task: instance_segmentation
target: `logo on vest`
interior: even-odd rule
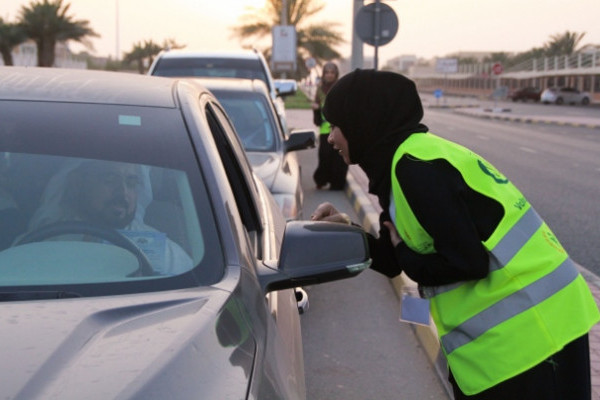
[[[484,164],[481,160],[478,160],[478,164],[481,170],[487,175],[491,177],[496,183],[501,184],[505,184],[509,182],[502,174],[490,165],[488,165]]]
[[[549,229],[545,229],[541,232],[544,238],[549,245],[557,250],[562,253],[566,253],[566,252],[558,240],[554,235]]]

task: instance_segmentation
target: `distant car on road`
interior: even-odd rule
[[[547,104],[553,103],[558,105],[565,104],[575,104],[588,105],[590,102],[590,94],[587,92],[583,92],[571,87],[552,87],[544,90],[541,95],[541,99],[542,103]]]
[[[520,100],[525,102],[530,100],[536,102],[540,101],[541,91],[538,87],[525,87],[516,90],[509,93],[508,97],[515,102]]]

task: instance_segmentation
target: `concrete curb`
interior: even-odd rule
[[[379,205],[374,205],[368,193],[364,190],[364,186],[359,183],[360,177],[356,166],[350,166],[345,191],[355,211],[359,217],[361,226],[368,232],[377,236],[379,231],[379,215],[381,211]],[[453,394],[452,389],[447,379],[447,363],[439,345],[437,334],[437,330],[431,318],[428,326],[413,324],[411,326],[417,338],[421,344],[425,352],[428,359],[434,368],[441,382],[451,398],[453,398]],[[403,273],[400,275],[390,280],[400,303],[402,300],[402,289],[405,287],[417,287],[416,283]]]

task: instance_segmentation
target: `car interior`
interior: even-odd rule
[[[62,225],[57,223],[74,219],[66,205],[72,202],[70,192],[66,186],[78,165],[91,163],[111,165],[117,162],[47,155],[4,152],[0,154],[0,253],[3,285],[25,281],[41,284],[63,280],[71,282],[76,281],[121,280],[130,277],[137,269],[139,263],[131,253],[115,246],[106,246],[114,241],[105,234],[90,228]],[[183,273],[186,269],[177,268],[170,270],[162,265],[165,256],[161,240],[175,243],[180,255],[172,257],[187,257],[191,260],[185,266],[189,270],[204,258],[205,242],[191,190],[185,172],[153,166],[135,165],[142,173],[144,183],[138,191],[136,215],[129,226],[118,231],[136,243],[150,260],[153,270],[148,275]],[[8,265],[22,265],[15,273],[7,274]],[[95,264],[82,269],[74,266],[82,261],[86,264]],[[48,225],[57,225],[52,232],[46,230]]]

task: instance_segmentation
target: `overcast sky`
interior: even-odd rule
[[[380,63],[398,55],[406,54],[430,58],[460,51],[522,52],[545,44],[552,35],[568,31],[587,32],[582,44],[600,44],[600,0],[388,0],[384,1],[395,10],[399,20],[399,31],[390,43],[379,48]],[[239,22],[239,17],[250,7],[262,7],[265,0],[63,0],[63,4],[71,4],[69,14],[76,19],[88,19],[92,28],[102,36],[92,40],[96,56],[115,56],[118,47],[121,53],[129,51],[135,42],[151,39],[159,43],[170,37],[192,49],[235,49],[240,47],[240,41],[231,38],[230,28]],[[347,39],[347,43],[338,49],[344,56],[350,56],[353,7],[354,1],[367,5],[371,1],[350,0],[315,0],[324,2],[326,8],[313,20],[339,23],[338,29]],[[15,21],[22,5],[28,5],[34,0],[0,0],[0,16],[7,21]],[[374,56],[373,46],[364,45],[364,57]],[[75,51],[82,50],[77,46],[72,46]],[[270,40],[258,47],[269,45]]]

